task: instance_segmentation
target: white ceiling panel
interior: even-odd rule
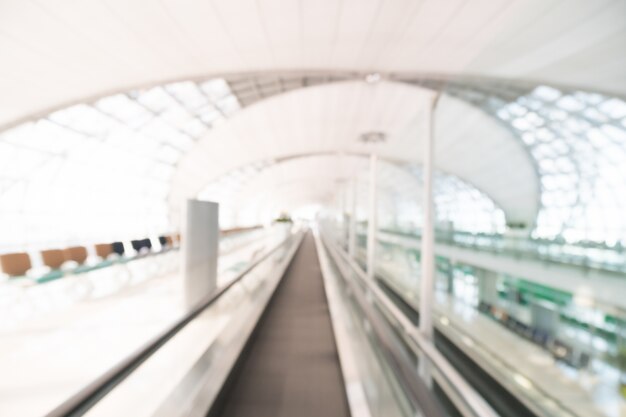
[[[0,5],[0,127],[39,113],[90,98],[145,85],[212,75],[265,71],[357,71],[406,72],[420,74],[474,75],[536,80],[548,84],[563,84],[615,94],[626,94],[626,71],[623,53],[626,48],[626,2],[619,0],[517,0],[418,1],[402,0],[327,0],[294,2],[286,0],[166,0],[86,0],[82,1],[60,0],[8,0]]]

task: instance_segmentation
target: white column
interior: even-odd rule
[[[477,275],[478,283],[479,301],[484,302],[492,306],[497,305],[499,297],[497,287],[498,273],[480,268],[475,269]]]
[[[187,200],[187,209],[186,226],[182,234],[183,240],[182,244],[184,280],[184,289],[185,303],[188,308],[195,306],[199,301],[215,291],[216,287],[218,254],[219,238],[219,230],[218,213],[219,207],[217,203],[195,200]]]
[[[426,133],[424,138],[423,155],[423,178],[424,182],[423,187],[423,220],[421,244],[421,265],[419,319],[419,327],[421,332],[427,339],[432,340],[433,336],[433,331],[432,316],[434,292],[434,213],[433,180],[434,136],[434,114],[439,94],[433,96],[426,119]]]
[[[349,244],[349,234],[348,211],[348,188],[349,184],[347,179],[342,179],[340,188],[341,192],[342,203],[341,212],[341,222],[342,220],[341,229],[341,245],[345,247]]]
[[[356,255],[356,232],[357,220],[356,216],[357,206],[357,197],[358,183],[355,177],[351,182],[351,209],[350,213],[349,236],[349,241],[348,246],[349,254],[352,259],[355,259]]]
[[[374,279],[375,259],[375,253],[377,237],[377,188],[376,184],[377,180],[377,155],[373,153],[370,157],[369,199],[368,222],[367,245],[367,278]]]

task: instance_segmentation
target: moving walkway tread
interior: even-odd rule
[[[285,416],[349,416],[349,410],[318,259],[313,236],[308,232],[286,271],[282,280],[267,307],[244,351],[223,389],[218,400],[210,412],[210,416],[276,417]]]

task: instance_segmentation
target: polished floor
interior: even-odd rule
[[[540,347],[524,339],[478,311],[472,306],[446,293],[437,291],[435,310],[440,319],[437,324],[438,328],[450,336],[456,338],[465,352],[469,354],[484,368],[491,368],[493,372],[503,375],[502,380],[510,380],[509,389],[521,396],[527,396],[539,404],[560,404],[570,415],[589,417],[626,417],[626,404],[619,396],[617,390],[606,387],[616,383],[606,380],[610,375],[599,375],[584,371],[571,372],[566,369],[549,353]],[[382,261],[382,268],[388,272],[387,279],[404,297],[411,304],[417,309],[419,299],[419,294],[416,287],[417,278],[409,274],[394,261]]]
[[[177,252],[131,262],[115,268],[105,268],[93,274],[83,274],[39,286],[24,289],[8,288],[13,292],[19,291],[19,296],[7,298],[3,303],[5,314],[0,327],[0,416],[42,416],[127,356],[183,314],[184,308]],[[262,251],[274,244],[275,236],[260,234],[252,238],[244,237],[222,246],[219,263],[218,286],[224,285]],[[158,268],[167,263],[173,263],[166,268]]]
[[[349,416],[349,411],[322,278],[313,235],[308,233],[288,269],[252,339],[247,353],[233,377],[232,384],[225,393],[221,409],[213,411],[215,415],[227,417],[242,416],[266,417],[309,416]]]

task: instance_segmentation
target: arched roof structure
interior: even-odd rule
[[[510,79],[523,79],[545,84],[571,86],[585,90],[626,94],[624,49],[625,5],[621,0],[528,0],[524,1],[488,0],[415,1],[411,0],[324,0],[320,1],[246,0],[233,2],[229,0],[141,0],[130,2],[122,0],[91,0],[78,2],[9,0],[0,5],[1,50],[0,85],[0,127],[88,99],[126,91],[136,87],[216,75],[284,71],[342,71],[452,75],[462,74]]]
[[[434,90],[443,92],[436,116],[437,164],[441,178],[455,178],[488,198],[510,223],[526,223],[538,237],[617,242],[626,237],[626,222],[620,214],[626,206],[626,113],[625,2],[613,0],[587,1],[372,1],[353,0],[308,2],[256,1],[93,1],[81,2],[11,1],[0,6],[0,183],[0,227],[7,247],[84,239],[106,239],[126,234],[153,233],[176,227],[181,200],[198,194],[219,179],[284,163],[307,165],[299,156],[329,154],[363,155],[373,151],[408,172],[420,163],[420,146],[426,102]],[[370,132],[384,132],[384,144],[363,144],[358,138]],[[380,82],[365,83],[368,74],[377,74]],[[287,191],[276,198],[292,199]]]

